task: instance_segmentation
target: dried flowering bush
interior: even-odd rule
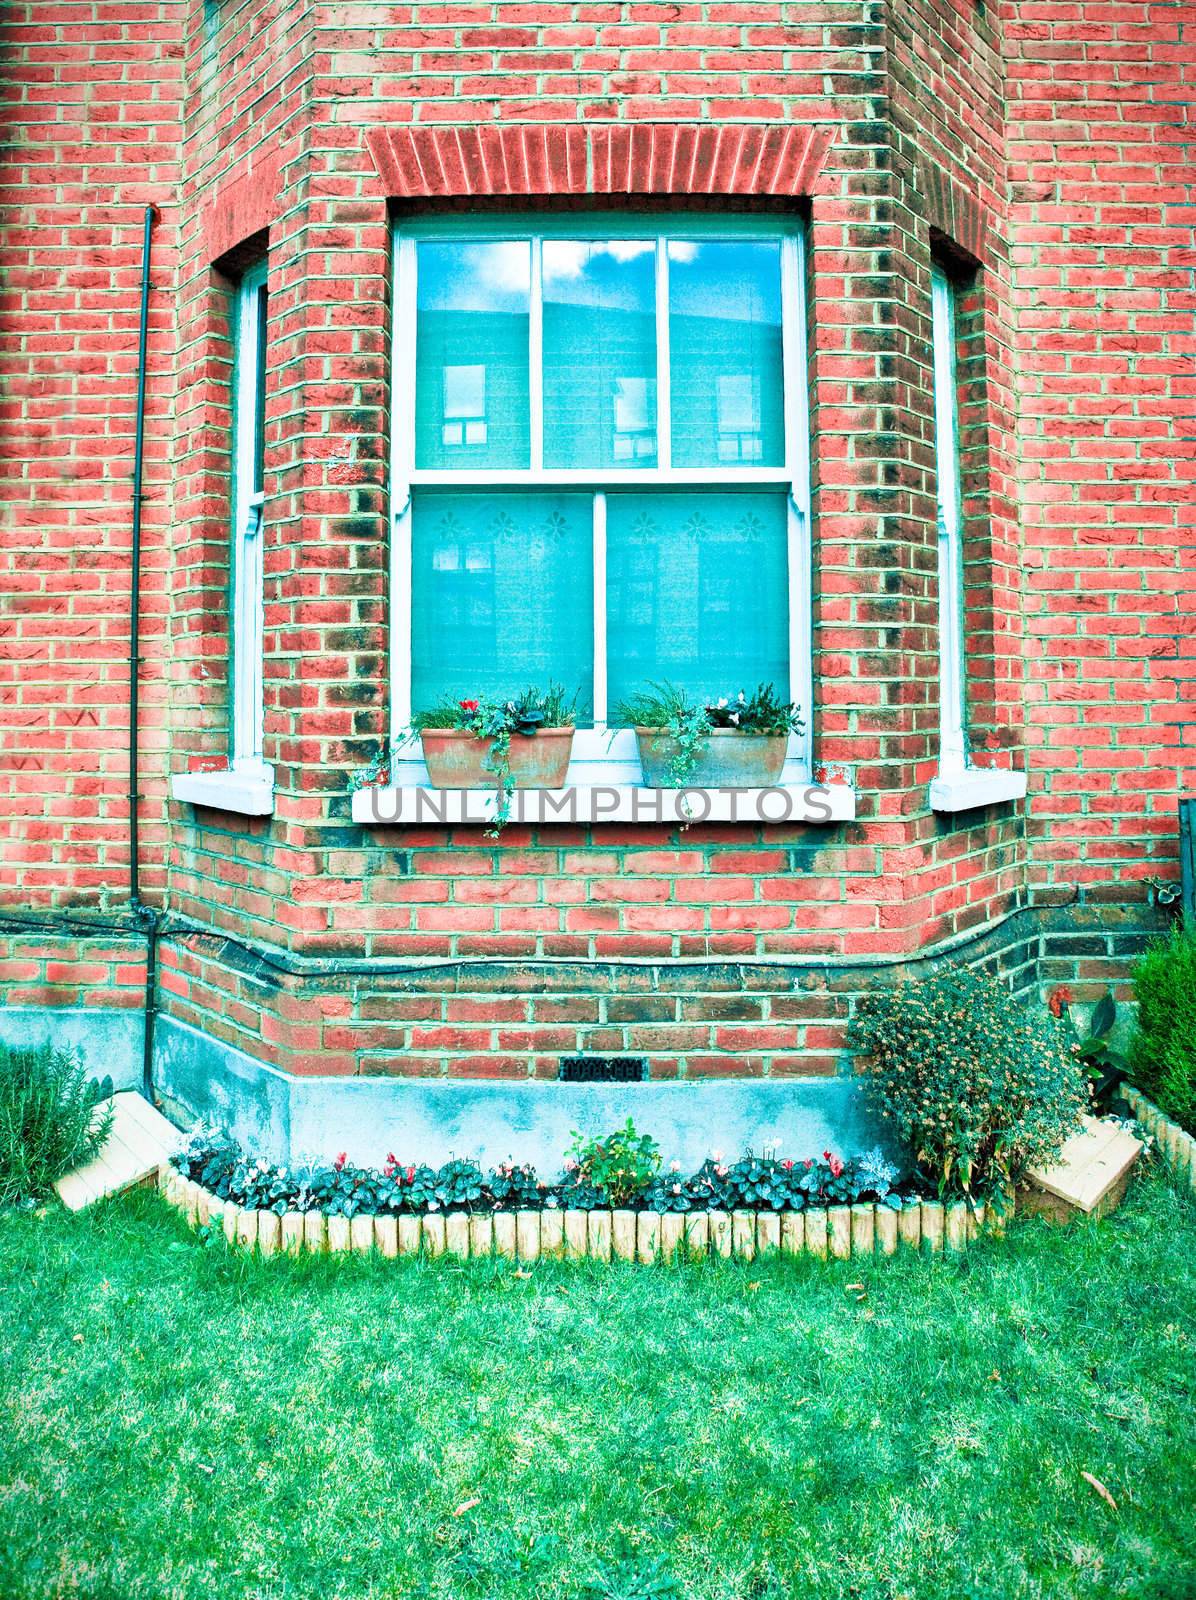
[[[863,1058],[867,1096],[909,1152],[923,1178],[942,1194],[997,1195],[1019,1180],[1027,1165],[1055,1157],[1091,1103],[1087,1074],[1073,1038],[1057,1018],[1019,1003],[997,977],[953,964],[924,979],[872,990],[865,998],[849,1030],[848,1042]]]

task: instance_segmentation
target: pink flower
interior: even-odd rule
[[[781,1162],[782,1169],[788,1172],[794,1168],[794,1161],[790,1159]]]
[[[336,1172],[341,1172],[346,1164],[347,1156],[347,1152],[342,1152],[334,1159],[333,1167]]]

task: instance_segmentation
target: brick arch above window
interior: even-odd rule
[[[833,139],[833,130],[819,125],[773,124],[639,123],[635,124],[464,126],[373,128],[367,135],[368,147],[389,198],[431,198],[672,195],[788,198],[812,193]]]

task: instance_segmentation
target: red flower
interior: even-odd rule
[[[415,1171],[415,1165],[407,1166],[406,1173],[406,1181],[409,1183],[413,1182]]]
[[[795,1162],[791,1159],[782,1161],[781,1164],[782,1168],[787,1172],[792,1171]]]
[[[1067,985],[1059,985],[1051,993],[1048,1001],[1049,1009],[1054,1017],[1060,1018],[1072,999],[1071,993]]]
[[[346,1164],[347,1156],[347,1152],[342,1152],[334,1159],[333,1167],[336,1172],[341,1172]]]
[[[460,708],[468,712],[477,712],[480,702],[476,699],[464,699],[459,702]]]
[[[832,1156],[829,1162],[831,1172],[833,1177],[837,1179],[842,1173],[844,1169],[844,1164],[839,1158]]]

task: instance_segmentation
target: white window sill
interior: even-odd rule
[[[1025,772],[1016,771],[968,768],[949,775],[941,775],[931,781],[929,788],[929,804],[934,811],[953,813],[1023,799],[1027,791],[1027,778]]]
[[[170,781],[173,799],[194,805],[251,816],[271,816],[274,811],[274,776],[272,767],[263,762],[234,767],[224,771],[175,774]]]
[[[796,823],[830,824],[855,819],[855,791],[846,785],[782,784],[773,788],[711,789],[654,789],[624,782],[605,785],[579,785],[557,790],[513,790],[509,823],[531,825],[599,825],[611,823],[671,826],[707,822],[736,822],[751,825]],[[370,826],[486,825],[493,820],[499,804],[493,789],[438,789],[417,785],[363,787],[352,795],[352,820]]]

